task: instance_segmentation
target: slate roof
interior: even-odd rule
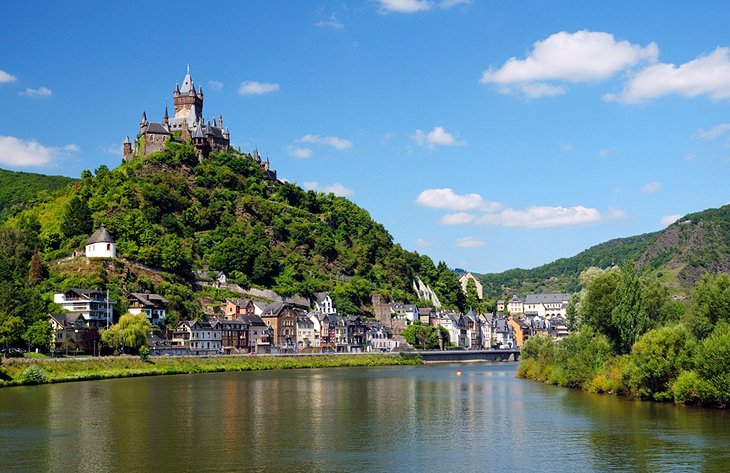
[[[114,240],[108,232],[105,227],[103,222],[98,229],[92,234],[87,243],[87,245],[98,243],[114,243]]]
[[[145,133],[156,134],[170,135],[171,134],[167,127],[159,123],[154,122],[148,124],[147,128],[145,129]]]
[[[138,300],[141,304],[145,306],[149,306],[157,308],[165,308],[169,301],[163,297],[157,294],[130,293],[129,298],[133,298]]]
[[[554,294],[530,294],[526,296],[525,303],[528,304],[539,304],[543,303],[554,304],[561,303],[570,300],[570,293],[556,293]]]

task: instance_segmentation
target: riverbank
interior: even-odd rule
[[[398,354],[338,354],[316,355],[234,355],[203,357],[152,357],[145,361],[136,356],[42,359],[4,359],[0,368],[0,387],[132,377],[234,371],[251,371],[281,369],[294,369],[336,367],[386,366],[399,365],[417,365],[423,363],[420,354],[400,353]]]

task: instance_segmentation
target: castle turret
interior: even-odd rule
[[[187,73],[184,78],[182,85],[178,90],[177,86],[173,95],[174,101],[174,110],[176,119],[186,120],[188,127],[192,127],[198,117],[202,117],[203,101],[203,96],[202,91],[196,92],[195,86],[188,67]]]
[[[133,159],[133,154],[131,142],[129,136],[126,136],[126,137],[123,144],[123,160],[126,162],[131,161],[132,157]]]
[[[143,135],[148,124],[147,118],[146,116],[146,112],[143,112],[142,117],[140,123],[140,130],[139,135]]]
[[[166,104],[165,109],[165,111],[163,119],[163,124],[167,126],[169,123],[169,119],[168,108]]]

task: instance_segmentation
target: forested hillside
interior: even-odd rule
[[[244,287],[272,288],[282,296],[296,293],[307,297],[318,291],[330,291],[339,312],[349,314],[369,312],[372,293],[408,302],[417,302],[411,286],[416,275],[433,288],[444,305],[463,309],[464,297],[455,274],[443,263],[435,265],[429,257],[404,250],[366,211],[344,198],[303,190],[296,185],[270,180],[251,156],[237,152],[213,154],[201,163],[190,145],[169,144],[165,151],[128,162],[111,171],[103,166],[92,172],[84,171],[79,181],[53,197],[11,217],[0,229],[0,249],[7,260],[0,264],[0,299],[8,313],[0,313],[0,325],[11,316],[18,316],[25,328],[44,318],[53,293],[77,286],[107,290],[118,303],[116,312],[125,311],[124,297],[130,292],[156,292],[170,300],[170,320],[201,317],[201,299],[226,297],[225,292],[197,287],[196,276],[222,271],[233,281]],[[93,230],[103,223],[117,242],[117,260],[88,260],[71,256],[83,247]]]
[[[49,176],[33,173],[17,172],[0,169],[0,222],[4,221],[11,214],[19,211],[31,204],[49,199],[55,191],[68,186],[77,180],[62,176]]]
[[[565,258],[531,269],[513,269],[501,273],[485,274],[480,276],[486,294],[491,297],[499,297],[509,293],[525,294],[533,292],[575,292],[581,287],[577,276],[588,267],[606,268],[612,266],[620,266],[627,262],[634,262],[641,273],[651,273],[678,293],[686,294],[687,289],[695,284],[706,273],[716,274],[730,271],[730,204],[717,209],[711,209],[687,215],[662,231],[608,241],[590,248],[571,258]]]

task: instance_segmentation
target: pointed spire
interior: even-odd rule
[[[131,142],[129,136],[126,136],[125,141],[124,139],[124,144],[131,144]]]
[[[147,122],[146,112],[144,110],[142,115],[141,122],[142,124],[146,124]]]
[[[163,118],[167,119],[169,118],[167,102],[166,103],[164,116]]]

